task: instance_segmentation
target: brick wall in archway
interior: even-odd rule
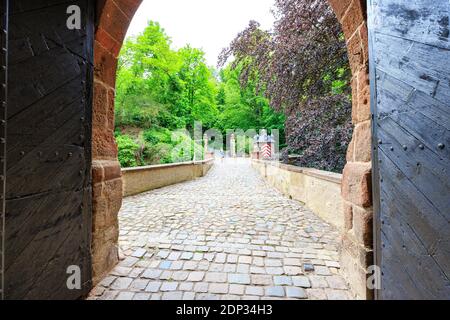
[[[117,58],[129,25],[142,0],[97,0],[97,24],[95,42],[95,63],[93,131],[93,239],[92,246],[94,283],[96,282],[118,262],[118,213],[122,200],[122,185],[120,165],[117,159],[117,148],[114,138],[114,101]],[[353,121],[355,128],[353,139],[348,151],[347,162],[344,172],[342,194],[345,201],[346,231],[343,240],[341,260],[342,268],[354,292],[361,298],[371,298],[371,292],[366,290],[366,267],[372,264],[372,214],[371,183],[371,121],[368,67],[368,43],[365,0],[328,0],[342,25],[347,42],[350,64],[352,70],[353,108]]]

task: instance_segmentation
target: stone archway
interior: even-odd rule
[[[97,0],[97,22],[95,38],[95,66],[93,120],[93,233],[92,245],[94,284],[118,262],[117,244],[118,238],[118,223],[117,216],[122,202],[122,186],[120,165],[117,159],[117,147],[114,140],[114,100],[117,58],[130,23],[142,0]],[[366,289],[366,268],[373,263],[372,238],[371,157],[371,122],[368,60],[367,11],[364,0],[328,0],[342,25],[346,39],[352,72],[353,106],[353,121],[355,128],[353,139],[348,151],[347,162],[344,172],[342,194],[345,201],[346,233],[343,238],[341,261],[342,267],[353,290],[360,298],[372,298],[372,293]]]
[[[93,160],[93,208],[92,260],[93,266],[93,282],[96,283],[118,263],[118,249],[117,245],[119,233],[118,224],[118,215],[122,202],[122,190],[121,169],[118,160],[117,146],[114,139],[114,103],[117,60],[122,44],[131,21],[142,0],[97,0],[97,20],[94,48],[94,84],[92,154]]]

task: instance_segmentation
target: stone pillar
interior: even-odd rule
[[[236,139],[234,134],[231,134],[230,139],[230,157],[232,158],[236,158]]]
[[[93,111],[93,141],[92,148],[93,162],[92,166],[93,174],[93,199],[92,208],[93,212],[92,256],[93,279],[94,285],[118,263],[118,238],[119,234],[118,215],[122,202],[122,188],[121,169],[118,160],[117,146],[114,137],[114,105],[117,59],[130,22],[142,0],[97,0],[97,23],[94,46],[94,88]]]
[[[373,299],[373,291],[367,288],[367,268],[373,264],[373,236],[372,232],[373,218],[371,180],[371,126],[370,91],[368,61],[368,45],[367,12],[365,0],[328,0],[342,26],[346,38],[349,60],[352,73],[352,89],[353,95],[352,120],[355,127],[353,137],[347,155],[347,164],[343,172],[342,193],[344,202],[346,222],[344,235],[342,241],[341,260],[342,270],[356,296],[362,299]]]

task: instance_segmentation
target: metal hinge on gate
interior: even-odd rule
[[[0,104],[1,102],[0,109],[0,299],[5,299],[5,233],[6,199],[6,151],[7,115],[8,71],[8,22],[9,0],[1,0],[1,6],[0,37],[1,41],[0,45],[1,49],[0,68],[1,66],[0,75]]]

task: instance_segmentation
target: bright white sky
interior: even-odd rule
[[[274,18],[271,10],[275,0],[144,0],[134,18],[128,31],[128,36],[139,34],[147,26],[147,21],[151,20],[158,21],[172,39],[174,48],[178,49],[187,44],[197,48],[201,48],[205,51],[208,64],[217,67],[217,58],[223,48],[227,47],[239,32],[245,29],[251,19],[260,22],[263,29],[272,29]]]

